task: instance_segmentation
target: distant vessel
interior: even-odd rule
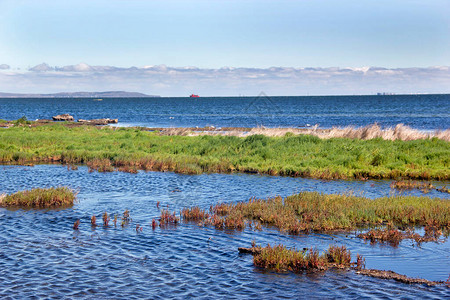
[[[98,98],[97,99],[93,99],[93,101],[102,101],[104,99]]]
[[[190,97],[193,98],[197,98],[200,96],[196,94],[191,94]]]

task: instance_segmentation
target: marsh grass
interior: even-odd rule
[[[300,273],[306,271],[310,271],[325,270],[331,267],[345,268],[351,266],[351,252],[344,246],[330,246],[328,250],[321,254],[319,254],[318,250],[312,248],[304,250],[289,249],[282,245],[270,246],[270,243],[268,246],[258,249],[253,257],[253,262],[255,266],[262,268],[279,272],[285,272],[290,271],[296,273]]]
[[[407,180],[400,180],[398,181],[393,181],[390,185],[391,188],[399,190],[408,190],[417,189],[425,193],[427,193],[431,190],[436,188],[430,183],[428,182],[422,182]]]
[[[0,206],[10,207],[8,206],[19,207],[41,208],[62,207],[68,207],[73,205],[76,198],[76,192],[75,192],[67,187],[55,187],[50,188],[37,188],[29,190],[21,191],[8,195],[0,195]]]
[[[339,138],[359,139],[366,140],[378,138],[385,140],[401,140],[405,141],[436,138],[449,142],[450,140],[450,130],[438,130],[434,132],[425,132],[417,130],[403,124],[398,124],[394,127],[388,127],[383,129],[379,124],[376,123],[361,127],[348,126],[343,128],[339,127],[334,127],[331,129],[320,129],[316,126],[307,129],[291,128],[268,128],[264,127],[248,128],[223,128],[219,130],[207,128],[192,129],[184,128],[178,128],[162,129],[160,134],[175,135],[187,135],[191,136],[206,135],[219,135],[228,136],[247,137],[251,135],[264,135],[270,137],[281,137],[287,135],[311,135],[322,139]]]
[[[57,162],[68,165],[87,164],[90,171],[108,172],[118,170],[134,173],[138,170],[153,171],[170,171],[187,174],[239,172],[326,179],[380,179],[384,178],[395,179],[401,178],[427,180],[450,180],[450,151],[449,142],[437,138],[406,141],[397,140],[393,141],[376,138],[367,140],[343,138],[322,139],[311,135],[288,135],[277,137],[268,137],[264,135],[252,135],[247,137],[223,136],[169,136],[132,128],[118,128],[83,126],[69,128],[60,124],[51,124],[37,127],[14,127],[0,130],[0,163],[20,164]]]
[[[282,231],[292,234],[296,234],[312,232],[347,231],[357,229],[376,228],[386,226],[396,226],[413,228],[417,226],[424,226],[426,231],[439,233],[450,230],[450,202],[446,200],[411,196],[395,196],[372,199],[343,194],[322,194],[315,192],[304,192],[284,198],[276,197],[265,199],[252,198],[245,202],[225,204],[219,204],[210,208],[210,215],[198,208],[184,209],[187,220],[193,219],[203,225],[217,228],[236,229],[240,230],[248,226],[253,226],[256,230],[260,224],[277,228]],[[187,213],[194,211],[195,219]]]
[[[161,210],[160,221],[160,226],[175,225],[176,225],[179,223],[179,219],[176,215],[176,212],[170,213],[171,212],[167,209],[163,209]]]

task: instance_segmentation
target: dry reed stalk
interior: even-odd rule
[[[433,132],[426,132],[412,128],[403,124],[398,124],[394,127],[380,128],[382,127],[376,123],[363,127],[348,126],[343,128],[339,127],[334,127],[330,129],[318,129],[317,125],[311,128],[302,129],[296,128],[271,128],[259,127],[253,128],[248,131],[244,131],[236,129],[229,129],[217,131],[202,131],[190,132],[184,129],[180,135],[197,136],[206,135],[216,136],[214,135],[231,136],[244,137],[252,135],[263,135],[271,137],[280,137],[288,134],[299,135],[303,134],[316,136],[322,139],[337,138],[346,138],[367,140],[377,138],[381,138],[385,140],[401,140],[405,141],[432,138],[437,138],[446,141],[450,141],[450,129],[440,130]],[[176,128],[171,128],[168,135],[173,135],[177,133]]]

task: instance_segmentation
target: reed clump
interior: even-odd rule
[[[284,198],[276,197],[265,199],[252,198],[245,202],[225,204],[219,204],[210,208],[210,215],[204,215],[200,223],[204,225],[211,225],[219,229],[242,229],[253,223],[255,228],[260,224],[274,227],[291,234],[296,234],[312,232],[347,231],[356,229],[373,228],[387,225],[413,228],[417,226],[432,227],[434,231],[443,230],[447,232],[450,228],[450,202],[446,200],[411,196],[395,196],[372,199],[343,194],[322,194],[315,192],[304,192]]]
[[[334,127],[330,129],[319,129],[317,125],[310,128],[268,128],[264,127],[248,128],[225,128],[212,130],[208,128],[202,128],[196,129],[190,128],[161,130],[160,133],[170,135],[187,135],[191,136],[208,135],[216,135],[229,136],[246,137],[252,135],[263,135],[271,137],[281,137],[287,135],[311,135],[322,139],[339,138],[361,139],[365,140],[379,138],[386,140],[401,140],[406,141],[422,139],[436,138],[450,142],[450,130],[438,130],[434,132],[426,132],[412,128],[403,124],[398,124],[394,127],[382,128],[379,124],[375,123],[362,127],[357,127],[351,126],[343,127]]]
[[[176,215],[176,212],[170,213],[171,212],[167,209],[163,209],[161,210],[160,221],[160,226],[171,225],[176,225],[179,223],[179,219]]]
[[[21,191],[12,194],[6,195],[0,195],[0,206],[9,207],[9,206],[18,207],[43,208],[60,207],[68,207],[73,205],[76,198],[76,192],[67,187],[54,187],[50,188],[37,188],[29,190]]]
[[[196,207],[188,208],[183,208],[181,212],[181,213],[183,220],[188,221],[201,221],[209,218],[209,214],[207,211],[203,210],[197,206]]]
[[[431,190],[435,189],[435,186],[428,182],[423,182],[407,180],[399,180],[397,181],[393,181],[390,185],[391,188],[399,190],[408,190],[417,189],[425,193],[427,193]]]
[[[340,268],[351,267],[351,252],[344,246],[330,246],[328,250],[321,254],[319,254],[318,250],[312,248],[304,250],[289,249],[282,245],[270,246],[270,243],[268,246],[258,249],[253,256],[253,262],[255,266],[278,272],[285,272],[290,271],[296,273],[300,273],[306,271],[310,271],[325,270],[331,267],[336,267]]]
[[[229,136],[195,136],[161,135],[157,132],[150,132],[135,128],[101,129],[90,126],[82,126],[70,128],[60,124],[52,124],[35,127],[22,127],[0,128],[0,163],[14,164],[45,163],[61,163],[67,165],[87,164],[90,171],[110,172],[118,170],[135,174],[138,170],[151,171],[170,171],[187,174],[240,172],[325,179],[377,179],[450,180],[449,162],[450,152],[449,142],[435,137],[415,140],[385,140],[367,133],[367,139],[353,139],[344,137],[324,139],[311,135],[288,135],[269,137],[262,134],[256,134],[243,137]]]

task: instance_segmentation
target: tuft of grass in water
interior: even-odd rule
[[[309,135],[299,135],[272,137],[261,135],[253,135],[245,137],[227,136],[171,136],[161,135],[157,132],[149,132],[134,128],[101,128],[86,126],[70,128],[60,124],[51,124],[35,127],[22,127],[0,128],[0,163],[12,163],[17,164],[58,162],[66,165],[87,164],[90,171],[108,172],[118,170],[134,173],[138,170],[171,171],[188,174],[237,172],[330,179],[395,179],[402,178],[426,180],[450,180],[450,151],[449,142],[435,138],[406,141],[398,140],[384,140],[379,137],[367,140],[343,138],[322,139]]]
[[[282,245],[277,245],[273,247],[269,245],[258,249],[253,257],[253,262],[255,266],[278,272],[283,272],[290,271],[296,273],[300,273],[309,270],[325,270],[331,267],[337,267],[342,268],[351,266],[351,252],[344,246],[330,246],[329,249],[320,255],[318,251],[312,248],[300,251],[295,249],[289,249]]]
[[[73,228],[74,230],[78,230],[80,223],[80,219],[77,219],[74,223]]]
[[[0,195],[0,206],[28,207],[33,208],[40,208],[61,207],[72,206],[76,197],[76,193],[72,190],[67,187],[55,187],[51,188],[37,188],[29,190],[21,191],[8,195]]]
[[[183,220],[188,221],[201,221],[210,217],[207,211],[201,209],[197,206],[195,207],[182,209],[181,213]]]
[[[169,225],[175,225],[179,223],[179,218],[177,217],[175,212],[171,213],[166,209],[162,209],[161,211],[160,222],[160,226]]]
[[[418,189],[423,192],[426,193],[435,188],[432,184],[428,182],[424,182],[407,180],[397,180],[399,181],[395,181],[391,182],[390,186],[392,189],[403,190],[407,190]]]
[[[110,217],[109,217],[107,212],[104,212],[102,216],[103,222],[103,226],[105,227],[109,227],[109,225]]]
[[[130,213],[128,209],[126,209],[123,214],[122,217],[121,222],[121,226],[124,227],[129,225],[129,224],[132,220],[130,216]]]
[[[96,218],[97,219],[95,215],[94,214],[91,218],[91,225],[92,227],[96,227],[97,226],[96,222]]]
[[[425,228],[434,228],[433,231],[439,232],[439,230],[450,231],[450,202],[446,200],[411,196],[395,196],[372,199],[342,194],[322,194],[315,192],[303,192],[286,198],[278,197],[263,199],[252,198],[245,202],[226,204],[221,204],[211,207],[211,214],[200,222],[205,225],[211,225],[217,228],[242,229],[253,221],[256,229],[261,224],[274,227],[291,234],[307,233],[311,231],[321,232],[341,230],[347,231],[359,228],[373,228],[388,225],[406,227],[425,226]]]

